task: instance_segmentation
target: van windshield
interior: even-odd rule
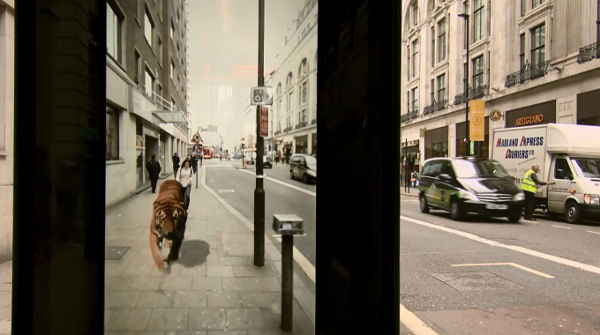
[[[499,162],[492,160],[469,161],[467,160],[455,160],[454,163],[455,171],[458,178],[472,178],[491,177],[495,177],[502,178],[509,177],[509,175]]]
[[[596,158],[572,158],[571,160],[573,164],[579,171],[581,175],[586,178],[600,178],[600,159]]]

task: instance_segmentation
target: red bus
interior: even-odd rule
[[[214,149],[207,147],[203,147],[203,158],[205,159],[209,159],[213,158],[214,154]]]

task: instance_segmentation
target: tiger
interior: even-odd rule
[[[165,180],[160,186],[158,194],[153,204],[152,216],[150,227],[150,249],[152,258],[159,270],[165,270],[165,263],[170,266],[170,263],[179,259],[179,251],[183,241],[186,226],[187,216],[187,211],[184,207],[184,190],[181,184],[175,180]],[[170,245],[170,250],[166,259],[162,259],[159,251],[164,246]],[[164,239],[168,240],[163,246]]]

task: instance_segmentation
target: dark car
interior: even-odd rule
[[[499,162],[481,157],[460,157],[456,158],[433,158],[425,161],[419,177],[419,196],[421,212],[428,213],[430,208],[442,209],[450,212],[452,219],[459,220],[469,213],[474,213],[494,217],[506,217],[512,222],[518,222],[525,199],[524,193],[519,189],[512,178]]]
[[[291,156],[289,164],[290,168],[290,176],[293,180],[297,178],[301,180],[306,183],[315,183],[317,176],[317,165],[316,158],[310,155],[306,154],[295,154]]]
[[[263,167],[266,168],[272,169],[270,168],[272,168],[272,163],[270,159],[271,158],[267,158],[269,157],[265,155],[264,157],[263,155]]]

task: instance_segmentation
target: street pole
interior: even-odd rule
[[[466,32],[465,41],[466,39],[466,60],[465,79],[464,84],[465,106],[465,156],[470,156],[469,126],[469,121],[468,117],[469,113],[469,94],[468,90],[469,84],[468,85],[470,59],[469,58],[469,13],[463,13],[457,15],[465,20]],[[465,12],[467,12],[467,8],[465,4]]]
[[[257,154],[256,165],[256,187],[254,193],[254,264],[261,267],[264,266],[264,238],[265,230],[264,226],[265,216],[265,193],[263,187],[263,164],[264,142],[260,134],[260,117],[261,105],[257,105],[256,110],[256,132],[257,136],[256,149]],[[258,61],[258,87],[264,86],[264,0],[259,0],[259,26]]]

